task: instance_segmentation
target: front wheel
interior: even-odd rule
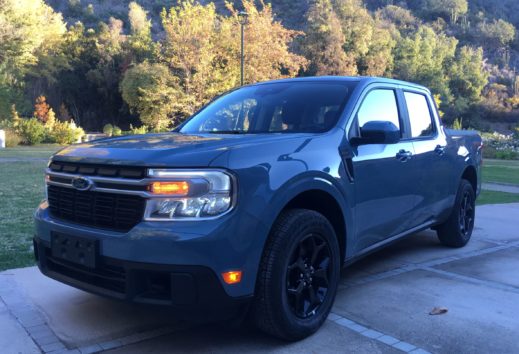
[[[274,226],[266,245],[258,276],[255,301],[251,310],[253,320],[258,328],[272,335],[287,340],[298,340],[306,337],[318,330],[329,314],[335,298],[340,275],[340,259],[338,242],[333,228],[324,216],[314,211],[302,209],[292,209],[282,213]]]
[[[454,207],[448,220],[443,224],[438,226],[437,229],[438,238],[442,244],[451,247],[462,247],[467,244],[471,237],[474,226],[475,216],[475,193],[473,188],[469,181],[463,179],[460,184],[457,194]]]

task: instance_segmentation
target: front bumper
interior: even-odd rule
[[[49,212],[47,203],[43,202],[35,213],[35,253],[42,273],[59,281],[93,293],[134,302],[180,306],[184,308],[226,307],[232,305],[241,304],[252,297],[262,248],[263,238],[257,234],[269,232],[258,220],[245,214],[235,215],[235,211],[216,220],[177,223],[171,222],[141,222],[127,233],[123,233],[92,228],[63,221],[52,217]],[[97,265],[93,270],[79,265],[65,262],[61,259],[52,258],[51,248],[51,233],[59,233],[94,240],[99,244]],[[241,270],[243,274],[241,283],[230,285],[226,284],[221,277],[221,273],[232,270]],[[256,231],[251,234],[249,227]]]
[[[219,318],[233,314],[246,308],[252,297],[245,297],[235,298],[227,295],[214,272],[207,267],[199,266],[183,266],[161,265],[124,261],[101,256],[95,269],[85,267],[53,257],[48,243],[34,238],[34,251],[38,266],[41,272],[47,276],[61,282],[92,293],[112,298],[139,303],[155,305],[168,305],[176,308],[176,314],[180,315],[199,316],[205,318]]]

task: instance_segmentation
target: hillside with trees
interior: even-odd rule
[[[245,29],[246,46],[245,69],[247,83],[286,77],[318,75],[368,75],[389,77],[421,83],[434,91],[446,124],[509,134],[516,132],[519,122],[519,84],[516,71],[519,66],[519,2],[512,0],[488,1],[478,0],[274,0],[270,3],[250,0],[223,1],[165,0],[117,1],[91,0],[0,0],[0,124],[18,135],[25,120],[48,125],[48,117],[35,110],[35,103],[51,111],[56,123],[74,124],[90,131],[100,131],[108,124],[117,128],[163,131],[179,123],[215,96],[239,85],[240,46],[238,11],[245,10],[250,14]]]

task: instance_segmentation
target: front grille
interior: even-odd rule
[[[146,168],[142,167],[127,166],[105,165],[88,164],[80,163],[68,162],[52,161],[48,168],[54,172],[58,172],[70,174],[78,174],[90,176],[97,176],[115,178],[140,179],[144,178],[146,175]]]
[[[145,206],[145,200],[138,196],[87,191],[80,191],[70,188],[48,185],[48,200],[50,212],[54,217],[88,226],[125,232],[129,230],[141,221],[143,217]]]

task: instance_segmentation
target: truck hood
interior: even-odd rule
[[[275,140],[281,140],[307,136],[312,134],[245,134],[241,135],[225,134],[211,134],[189,135],[177,133],[136,135],[103,139],[69,146],[57,152],[51,159],[57,161],[76,162],[100,164],[111,164],[139,166],[170,167],[199,167],[210,166],[212,161],[225,152],[245,145],[266,143]]]

